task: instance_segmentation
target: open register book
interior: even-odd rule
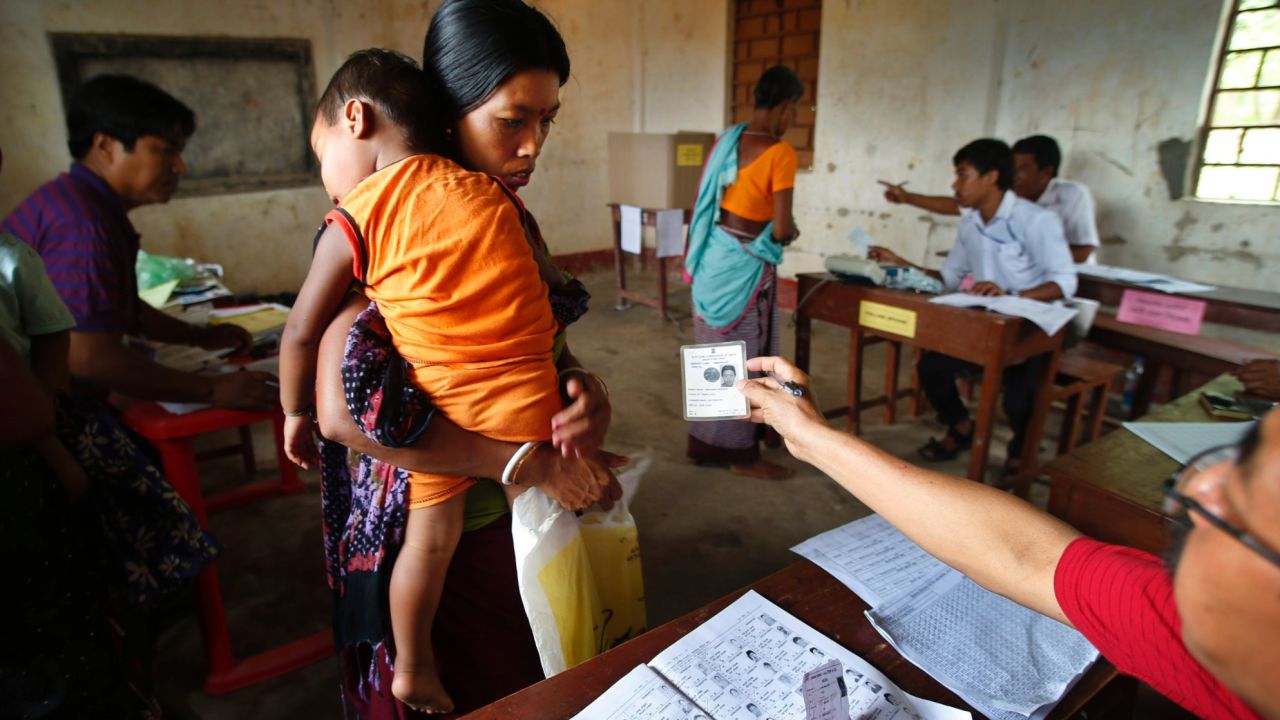
[[[575,717],[579,720],[806,720],[806,710],[801,688],[806,674],[834,659],[842,663],[850,715],[854,719],[897,720],[958,720],[971,718],[971,714],[904,693],[868,663],[756,593],[751,591],[655,657],[649,664],[638,666]]]

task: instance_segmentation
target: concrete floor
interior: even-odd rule
[[[593,294],[592,310],[572,328],[571,343],[577,357],[609,381],[615,410],[609,448],[627,454],[649,453],[654,459],[633,506],[641,538],[650,625],[654,627],[796,561],[787,548],[811,536],[868,514],[868,509],[818,472],[790,458],[783,450],[765,450],[767,458],[796,469],[796,477],[780,483],[735,476],[724,469],[693,466],[684,456],[686,426],[681,416],[678,347],[693,342],[686,287],[673,282],[674,321],[660,324],[654,309],[638,306],[616,312],[612,272],[594,272],[583,277]],[[317,477],[307,473],[308,492],[214,515],[211,527],[228,549],[219,565],[235,649],[240,655],[255,652],[326,627],[330,603],[323,575]],[[262,684],[221,696],[208,696],[201,690],[202,647],[195,617],[187,617],[168,629],[160,641],[157,675],[160,696],[174,717],[217,720],[322,719],[341,717],[336,660],[328,660]],[[823,407],[843,404],[848,331],[823,323],[815,323],[813,343],[813,388]],[[915,448],[942,430],[929,418],[905,418],[890,428],[881,424],[879,410],[863,413],[864,438],[904,458],[915,460]],[[207,489],[239,481],[242,471],[236,459],[223,459],[201,466]],[[883,349],[869,349],[866,393],[881,392]],[[274,456],[264,427],[256,437],[262,477],[271,476]],[[1009,431],[998,425],[990,462],[998,468]],[[783,352],[789,357],[795,349],[789,311],[783,315]],[[967,456],[936,467],[955,474],[964,474]],[[653,276],[640,274],[631,281],[634,288],[653,288]],[[1043,506],[1048,490],[1037,484],[1032,499]],[[1160,712],[1147,717],[1170,717]]]

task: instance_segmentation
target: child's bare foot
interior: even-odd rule
[[[454,703],[444,688],[434,667],[426,667],[408,668],[397,665],[394,671],[392,685],[392,693],[399,700],[416,711],[428,714],[443,714],[453,711]]]

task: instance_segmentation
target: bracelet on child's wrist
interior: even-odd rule
[[[308,405],[296,411],[283,411],[283,415],[288,418],[307,417],[313,416],[315,409],[313,405]]]

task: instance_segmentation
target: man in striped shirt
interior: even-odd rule
[[[196,125],[193,112],[179,101],[153,85],[128,76],[101,75],[86,82],[69,102],[67,114],[68,145],[74,160],[70,170],[38,188],[3,221],[3,229],[23,239],[39,253],[58,292],[77,322],[71,334],[69,364],[78,392],[101,394],[111,392],[147,400],[212,403],[224,407],[265,408],[275,405],[275,392],[264,373],[234,373],[218,376],[197,375],[163,367],[124,343],[127,335],[140,335],[160,342],[246,351],[253,340],[245,330],[229,325],[202,328],[183,323],[138,301],[135,267],[140,237],[126,214],[138,206],[169,201],[185,168],[181,154]]]
[[[1200,717],[1216,719],[1280,718],[1280,472],[1280,409],[1265,416],[1238,445],[1216,448],[1196,457],[1165,483],[1166,509],[1183,520],[1184,532],[1166,562],[1134,549],[1098,542],[1024,501],[989,486],[915,467],[859,439],[830,427],[808,398],[793,396],[778,384],[793,381],[807,387],[808,377],[781,357],[749,359],[747,369],[773,376],[738,383],[752,405],[752,419],[777,429],[794,456],[817,467],[928,552],[986,588],[1080,631],[1119,671],[1138,678]]]

